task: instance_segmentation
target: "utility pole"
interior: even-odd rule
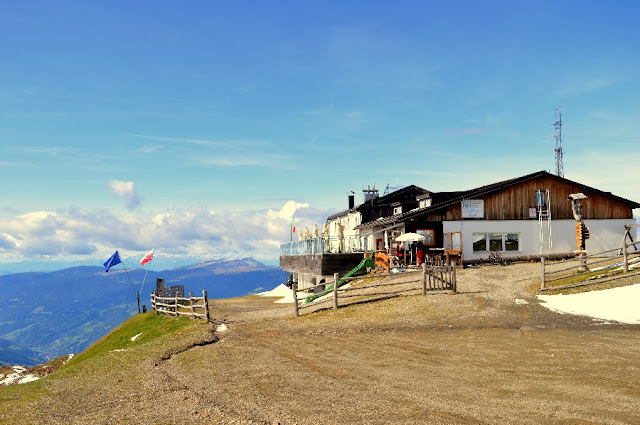
[[[564,178],[563,161],[562,136],[561,131],[562,123],[561,112],[559,108],[555,110],[556,120],[554,124],[555,132],[554,138],[555,140],[555,153],[556,171],[556,175],[560,177]]]

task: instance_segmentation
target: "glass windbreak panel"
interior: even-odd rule
[[[489,250],[492,251],[501,251],[503,250],[502,245],[502,234],[490,234],[489,237]]]
[[[505,250],[508,251],[518,251],[519,249],[519,235],[517,234],[506,234],[505,237]]]
[[[473,237],[473,251],[476,252],[482,252],[486,251],[486,234],[474,234]]]

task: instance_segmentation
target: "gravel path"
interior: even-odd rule
[[[585,317],[557,314],[539,305],[535,296],[539,264],[518,264],[505,267],[489,266],[458,271],[458,295],[437,294],[402,296],[382,301],[308,313],[294,319],[292,305],[274,304],[274,299],[257,296],[210,301],[216,324],[197,334],[176,335],[162,346],[145,346],[144,361],[131,362],[141,354],[130,351],[111,353],[102,360],[105,374],[93,374],[89,381],[83,376],[60,376],[47,382],[48,397],[28,402],[27,410],[16,410],[13,416],[0,417],[0,422],[24,423],[259,424],[421,424],[425,423],[464,424],[640,424],[640,326],[608,324]],[[399,275],[388,278],[396,281],[407,277]],[[227,330],[214,331],[223,322]]]
[[[220,421],[246,420],[257,423],[291,423],[302,424],[339,423],[599,423],[624,424],[639,423],[640,334],[638,326],[606,325],[585,317],[556,314],[540,306],[533,292],[540,265],[519,264],[506,267],[490,266],[459,271],[458,295],[405,296],[383,301],[292,317],[293,307],[267,303],[270,299],[236,300],[215,301],[220,317],[230,324],[218,343],[186,352],[169,361],[166,372],[175,379],[188,375],[205,405],[210,402]]]

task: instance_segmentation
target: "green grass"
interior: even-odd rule
[[[84,351],[76,355],[64,365],[69,356],[63,356],[48,363],[56,371],[45,378],[29,383],[0,387],[0,417],[9,413],[11,409],[25,407],[30,401],[40,399],[51,395],[50,389],[53,381],[78,378],[87,379],[124,370],[135,370],[144,359],[153,356],[161,356],[162,352],[173,344],[180,343],[208,325],[203,320],[194,320],[184,317],[179,318],[163,316],[156,316],[152,311],[145,314],[138,314],[132,317],[100,339]],[[131,338],[137,334],[141,335],[132,342]]]
[[[114,350],[121,350],[143,345],[154,341],[161,338],[166,335],[174,334],[181,329],[193,324],[195,322],[185,317],[177,317],[157,316],[151,312],[144,314],[137,314],[128,320],[95,343],[83,352],[75,356],[64,368],[72,368],[89,359],[104,355]],[[141,335],[132,342],[131,337],[139,334]]]

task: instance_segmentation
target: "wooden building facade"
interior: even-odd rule
[[[591,240],[587,242],[587,249],[592,252],[606,251],[620,246],[625,224],[634,224],[633,209],[640,208],[640,204],[617,196],[540,170],[535,173],[466,191],[433,193],[431,204],[399,215],[390,216],[360,225],[357,229],[363,237],[370,237],[374,246],[382,237],[387,248],[393,244],[393,240],[398,234],[412,232],[431,236],[425,247],[427,251],[432,247],[435,252],[447,248],[447,241],[452,233],[459,233],[460,250],[465,260],[474,260],[486,257],[493,251],[498,251],[507,256],[522,256],[560,254],[569,254],[576,250],[575,241],[575,220],[569,194],[581,193],[587,196],[582,205],[582,214],[585,224],[591,228]]]

